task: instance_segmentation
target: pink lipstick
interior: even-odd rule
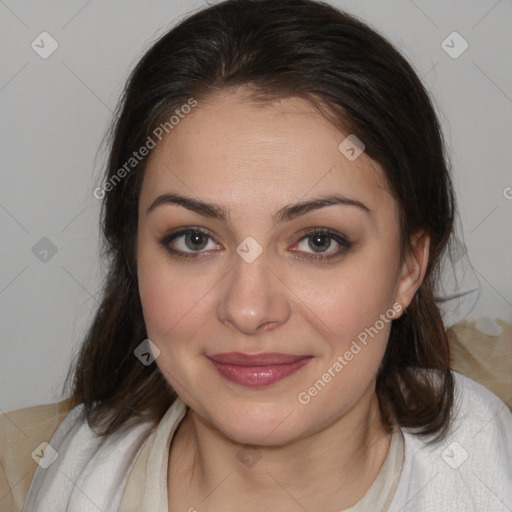
[[[236,352],[222,353],[206,356],[219,372],[221,376],[233,382],[250,387],[262,387],[270,385],[293,374],[308,363],[314,356],[309,356],[275,353],[247,354]]]

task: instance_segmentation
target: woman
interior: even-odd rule
[[[131,511],[387,510],[392,511],[505,510],[512,508],[512,415],[503,402],[480,385],[450,369],[448,341],[436,300],[440,264],[453,230],[455,203],[439,125],[426,91],[410,66],[386,40],[361,22],[325,4],[306,0],[229,0],[195,13],[161,38],[143,57],[129,79],[111,134],[111,153],[104,181],[93,193],[103,199],[102,226],[110,263],[103,299],[74,367],[71,396],[52,423],[56,431],[31,457],[39,463],[22,508],[25,512],[72,510]],[[14,483],[9,470],[21,456],[7,453],[2,462],[9,485]]]

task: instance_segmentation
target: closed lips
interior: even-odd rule
[[[229,353],[220,353],[211,355],[206,357],[220,363],[242,366],[266,366],[273,365],[290,364],[313,356],[308,355],[285,354],[279,353],[247,354],[236,352]]]

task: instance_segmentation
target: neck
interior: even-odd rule
[[[170,465],[174,459],[174,468],[179,468],[188,494],[212,504],[212,510],[236,501],[235,497],[239,493],[247,498],[254,497],[257,510],[262,510],[262,502],[267,500],[272,510],[282,501],[293,502],[292,497],[308,510],[318,509],[319,493],[326,510],[338,510],[350,507],[362,498],[375,479],[387,455],[392,434],[383,423],[374,386],[368,388],[357,404],[344,414],[313,434],[279,446],[245,446],[235,442],[216,429],[193,411],[188,411],[173,439],[174,453],[169,459],[169,478],[178,476]],[[222,492],[216,493],[211,491],[222,488]],[[311,482],[317,482],[320,486],[311,486]],[[282,510],[289,510],[283,505]]]

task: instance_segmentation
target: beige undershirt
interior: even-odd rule
[[[179,397],[169,409],[156,428],[150,435],[130,473],[118,511],[119,512],[168,512],[167,483],[168,456],[173,435],[186,413],[186,405]],[[393,432],[389,449],[387,456],[375,480],[364,496],[353,506],[343,511],[348,512],[363,512],[369,510],[377,510],[385,512],[388,508],[393,498],[400,476],[404,453],[404,442],[403,435],[399,427],[395,426]]]

